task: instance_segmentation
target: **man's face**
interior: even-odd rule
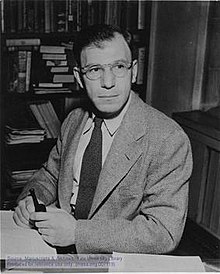
[[[130,69],[129,68],[124,77],[120,77],[115,76],[109,66],[104,66],[104,70],[103,70],[99,79],[93,80],[88,79],[84,73],[83,76],[83,81],[89,97],[97,109],[97,110],[101,112],[104,117],[110,117],[118,114],[122,110],[126,103],[129,97],[131,90],[131,83],[136,81],[136,73],[137,68],[136,61],[134,64]],[[124,39],[122,35],[116,34],[112,40],[108,41],[104,41],[101,48],[99,48],[94,45],[87,47],[82,51],[81,56],[81,67],[90,67],[96,65],[100,65],[113,64],[116,62],[122,62],[129,63],[132,61],[131,54],[130,50]]]

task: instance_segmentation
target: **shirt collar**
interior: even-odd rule
[[[119,127],[126,112],[130,103],[131,99],[131,95],[130,95],[128,100],[125,106],[118,116],[115,117],[111,119],[104,119],[104,124],[106,127],[110,135],[113,136],[116,132]],[[87,122],[83,131],[83,135],[84,134],[89,131],[92,126],[92,124],[95,116],[92,112],[92,115],[88,118]]]

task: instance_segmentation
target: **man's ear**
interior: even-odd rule
[[[137,60],[133,60],[132,63],[133,63],[132,68],[132,83],[135,83],[136,81],[138,70],[138,65]]]
[[[78,67],[74,67],[73,70],[74,76],[76,79],[81,88],[85,88],[83,86],[83,84],[81,80],[79,69]]]

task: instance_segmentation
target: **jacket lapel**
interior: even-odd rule
[[[94,198],[94,200],[90,211],[89,218],[93,216],[98,208],[109,194],[120,182],[122,178],[126,175],[137,160],[141,155],[143,151],[141,144],[142,138],[145,133],[144,127],[143,126],[142,103],[140,103],[140,99],[136,95],[132,93],[132,98],[129,107],[114,139],[110,150],[107,156],[106,160],[102,169]]]
[[[71,210],[70,207],[70,201],[72,193],[73,181],[74,177],[73,172],[73,167],[74,159],[78,145],[81,134],[88,118],[88,114],[86,111],[86,114],[82,111],[77,119],[74,115],[74,120],[72,119],[68,122],[68,126],[73,127],[69,132],[65,143],[63,158],[63,164],[61,167],[61,171],[60,173],[61,175],[59,187],[59,195],[60,205],[61,207],[69,212]]]

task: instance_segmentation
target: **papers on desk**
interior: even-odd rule
[[[199,256],[179,256],[157,255],[139,254],[135,254],[119,253],[113,252],[113,258],[121,258],[120,263],[118,263],[114,266],[110,267],[109,272],[125,272],[123,273],[130,272],[205,272],[205,270],[201,260]]]
[[[13,220],[13,211],[1,211],[1,259],[7,259],[7,256],[14,255],[21,255],[19,256],[25,255],[29,256],[30,255],[39,255],[56,256],[56,250],[48,245],[47,243],[43,241],[40,235],[36,230],[30,229],[22,228],[16,225]]]

